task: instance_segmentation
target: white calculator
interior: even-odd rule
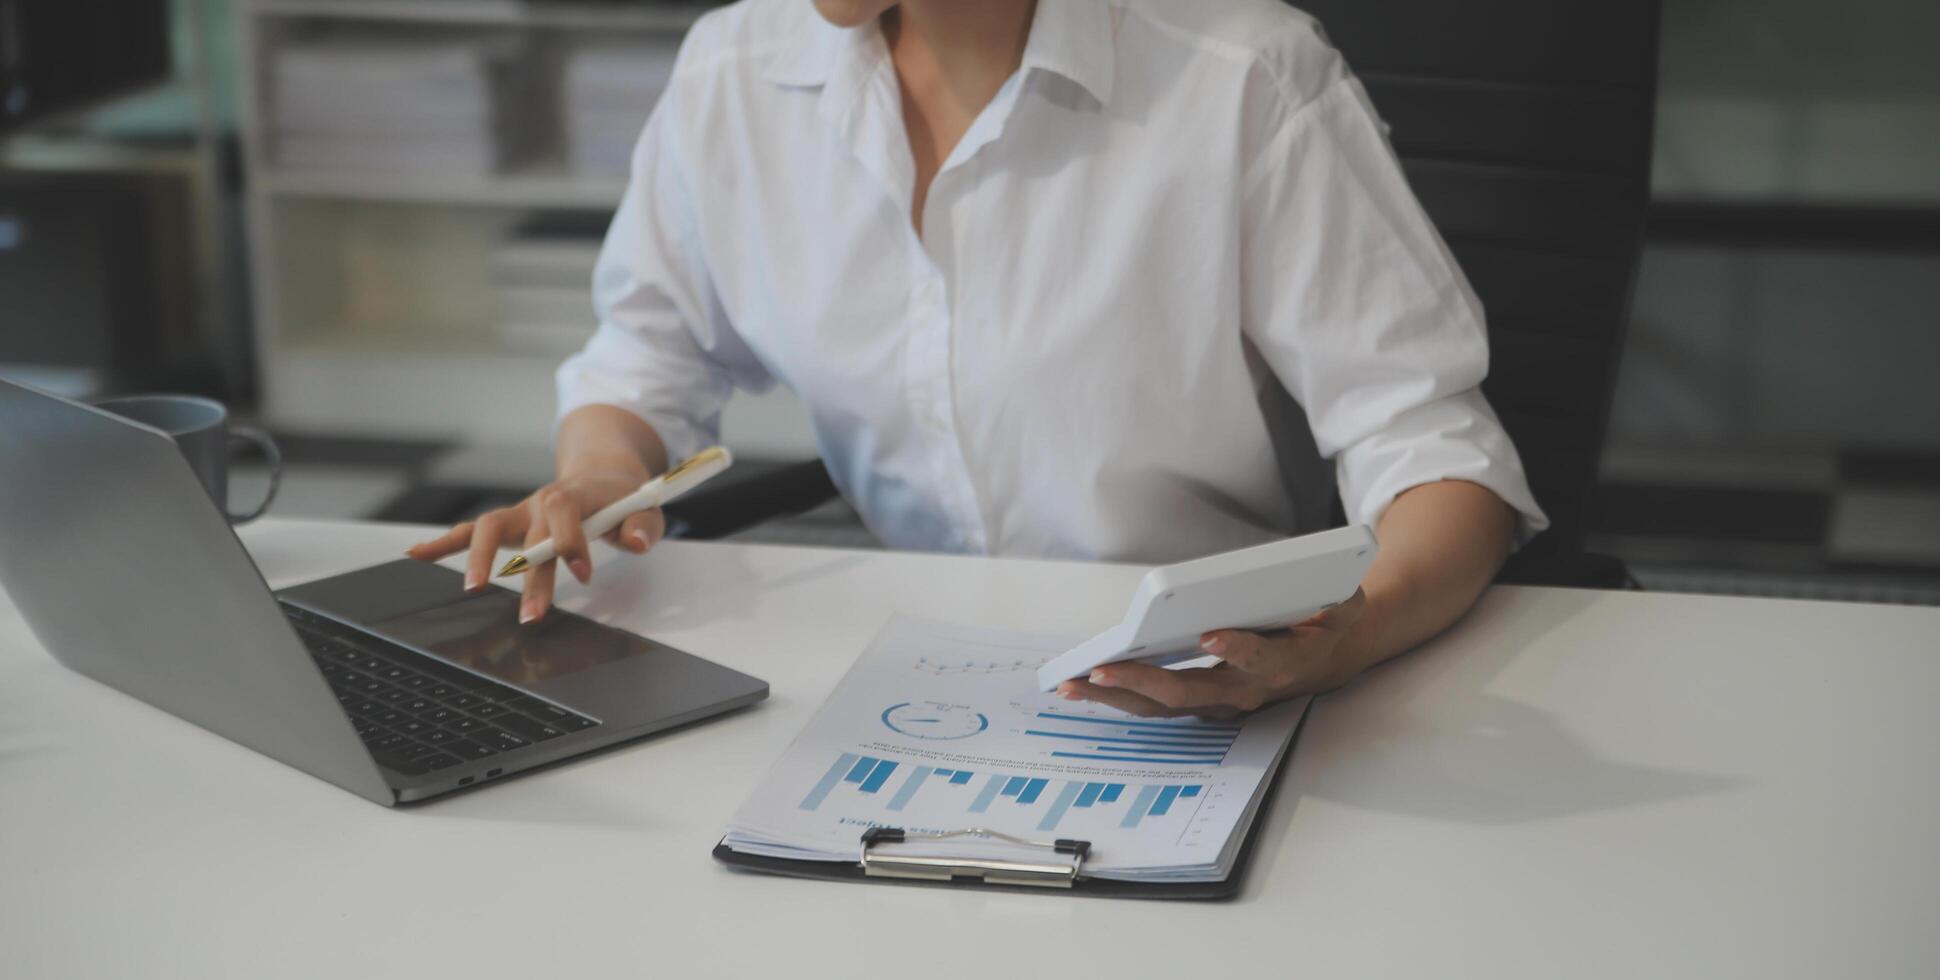
[[[1219,629],[1268,631],[1292,626],[1352,596],[1376,555],[1377,543],[1369,528],[1357,525],[1298,537],[1152,569],[1141,579],[1122,622],[1060,655],[1038,670],[1039,688],[1048,692],[1065,680],[1086,676],[1096,667],[1130,659],[1162,667],[1205,656],[1198,644],[1203,633]]]

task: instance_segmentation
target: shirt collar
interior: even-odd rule
[[[1066,78],[1086,89],[1101,105],[1110,103],[1115,83],[1115,43],[1112,11],[1106,0],[1038,0],[1036,12],[1022,61],[1023,69],[1040,69]]]
[[[1106,0],[1039,0],[1021,65],[1024,70],[1038,69],[1060,75],[1085,88],[1102,105],[1110,102],[1115,80],[1115,51],[1113,13]],[[839,28],[814,15],[807,29],[779,52],[764,73],[769,80],[788,86],[814,87],[828,84],[845,58],[858,58],[863,42],[878,30],[873,25],[851,29]]]
[[[823,19],[819,14],[811,12],[804,18],[808,26],[787,42],[770,62],[763,76],[783,86],[812,87],[825,85],[832,77],[844,54],[875,30],[873,26],[851,29],[840,28]]]

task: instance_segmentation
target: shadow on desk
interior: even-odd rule
[[[15,697],[0,694],[0,768],[17,763],[49,759],[57,750],[47,733],[22,720],[29,717],[28,708]]]
[[[575,589],[562,575],[562,602],[578,614],[611,625],[637,612],[644,601],[652,611],[654,632],[679,632],[716,624],[725,619],[756,620],[761,600],[790,586],[838,574],[868,561],[868,553],[802,553],[807,564],[790,570],[762,572],[739,550],[710,551],[707,562],[683,562],[677,575],[657,567],[649,560],[613,561],[597,572],[590,595],[584,603],[564,601],[563,597]]]
[[[1512,662],[1519,661],[1517,683],[1568,674],[1575,651],[1568,630],[1597,628],[1581,618],[1590,613],[1599,593],[1547,589],[1540,604],[1497,595],[1430,648],[1382,667],[1351,686],[1319,701],[1295,751],[1287,792],[1296,801],[1312,797],[1375,811],[1478,824],[1514,824],[1638,806],[1728,790],[1743,783],[1735,777],[1630,764],[1602,758],[1555,713],[1490,692],[1489,688]]]
[[[570,826],[609,829],[632,833],[658,831],[652,806],[644,806],[632,784],[602,775],[592,780],[556,778],[559,772],[598,764],[605,759],[648,744],[662,745],[688,738],[710,738],[710,732],[760,709],[759,703],[683,724],[515,774],[502,782],[481,783],[454,793],[399,807],[393,812],[417,814],[444,819],[472,820],[545,826]]]

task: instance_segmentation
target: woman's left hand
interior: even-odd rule
[[[1201,637],[1202,650],[1224,661],[1215,667],[1175,670],[1131,662],[1112,663],[1095,669],[1087,678],[1063,682],[1057,691],[1067,699],[1095,701],[1139,716],[1197,716],[1218,719],[1233,718],[1282,699],[1328,691],[1348,682],[1367,665],[1347,637],[1366,612],[1366,595],[1359,590],[1350,598],[1285,631],[1269,636],[1238,630],[1216,630]]]

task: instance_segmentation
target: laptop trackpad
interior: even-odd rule
[[[537,623],[523,626],[517,622],[519,595],[503,589],[488,589],[485,593],[387,619],[367,622],[365,628],[401,643],[430,651],[449,661],[515,686],[534,689],[551,679],[597,667],[646,652],[642,643],[632,636],[573,615],[551,615]]]

